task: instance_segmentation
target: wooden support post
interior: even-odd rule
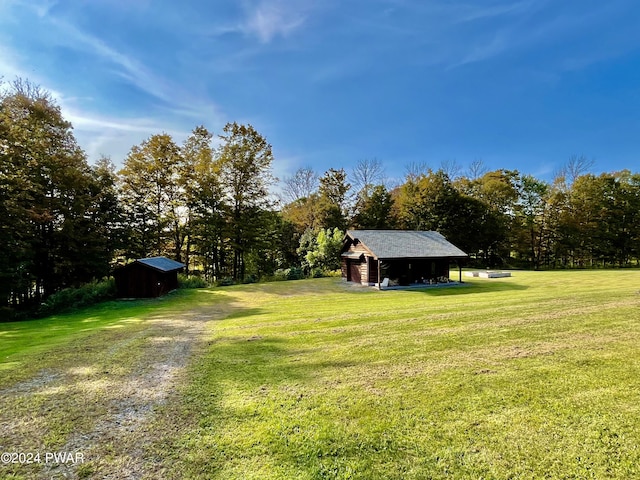
[[[378,284],[378,288],[381,289],[381,259],[377,259],[377,270]]]

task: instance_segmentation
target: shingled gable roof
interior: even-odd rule
[[[185,264],[172,260],[166,257],[158,256],[160,257],[154,257],[139,259],[135,262],[140,263],[162,272],[168,272],[181,269],[185,267]]]
[[[384,230],[383,230],[348,230],[346,234],[352,241],[358,240],[370,252],[379,259],[410,258],[467,258],[467,254],[449,242],[440,233],[433,231]]]

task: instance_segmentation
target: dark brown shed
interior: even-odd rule
[[[178,288],[177,272],[186,266],[185,265],[165,257],[153,257],[147,258],[139,259],[115,270],[113,274],[116,282],[117,296],[121,298],[143,298],[158,297]]]
[[[387,286],[399,285],[403,286],[425,284],[448,283],[450,262],[454,262],[459,266],[460,282],[462,281],[460,268],[461,264],[468,258],[467,254],[449,242],[440,233],[432,231],[384,230],[348,230],[345,236],[341,255],[342,265],[342,278],[348,281],[383,288]]]

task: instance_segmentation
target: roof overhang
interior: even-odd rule
[[[341,254],[342,259],[343,258],[354,259],[361,259],[364,255],[364,253],[362,252],[345,252]]]
[[[414,257],[383,257],[379,258],[380,261],[385,260],[434,260],[438,259],[455,260],[459,260],[468,259],[468,256],[430,256],[418,257],[412,256]]]
[[[117,267],[114,271],[119,271],[125,269],[129,269],[137,265],[139,265],[159,272],[166,273],[176,271],[186,267],[184,263],[177,262],[166,257],[151,257],[149,258],[138,259],[123,266]]]

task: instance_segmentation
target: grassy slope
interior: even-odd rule
[[[177,313],[207,301],[207,297],[199,296],[195,291],[185,290],[160,299],[129,301],[110,301],[72,313],[62,314],[35,320],[0,324],[0,387],[10,384],[21,378],[27,378],[49,365],[58,366],[59,360],[58,355],[72,356],[72,349],[80,349],[84,342],[102,343],[110,341],[113,337],[132,334],[144,327],[141,323],[146,317],[173,311]]]
[[[578,272],[516,272],[514,279],[474,280],[471,286],[448,289],[380,292],[345,288],[333,279],[241,286],[215,290],[183,292],[163,300],[110,303],[75,314],[24,323],[0,324],[0,390],[51,370],[69,369],[84,362],[117,371],[125,369],[138,353],[136,339],[144,335],[145,319],[160,315],[180,314],[213,301],[224,311],[234,312],[225,320],[212,322],[210,347],[191,369],[191,383],[160,410],[148,435],[158,440],[148,453],[152,476],[166,478],[632,478],[640,476],[640,357],[637,350],[640,333],[640,271],[582,271]],[[88,422],[101,412],[80,404],[65,413],[47,409],[38,415],[49,427],[43,443],[55,449],[81,423]],[[38,396],[31,402],[10,407],[39,412]],[[112,341],[128,348],[111,352]]]
[[[576,272],[516,272],[512,279],[475,279],[469,287],[420,291],[359,291],[340,286],[332,279],[233,287],[224,291],[243,306],[228,318],[214,324],[209,352],[192,368],[192,381],[182,402],[168,406],[156,422],[159,430],[166,429],[168,437],[157,444],[154,454],[165,461],[167,478],[417,478],[637,478],[640,474],[640,357],[637,352],[640,338],[640,271],[580,271]]]
[[[84,453],[86,462],[74,472],[49,471],[47,465],[0,465],[0,478],[62,478],[64,472],[74,478],[92,477],[105,469],[111,472],[130,467],[136,461],[138,439],[127,437],[125,424],[134,429],[137,416],[144,416],[147,406],[162,401],[163,384],[180,360],[171,356],[179,350],[187,351],[190,337],[179,326],[187,327],[206,311],[210,315],[224,315],[226,298],[214,291],[198,292],[192,290],[177,292],[161,299],[109,302],[73,313],[32,321],[13,323],[0,323],[0,452],[47,452],[70,451]],[[118,427],[109,432],[109,424]],[[157,385],[150,385],[157,378]]]

